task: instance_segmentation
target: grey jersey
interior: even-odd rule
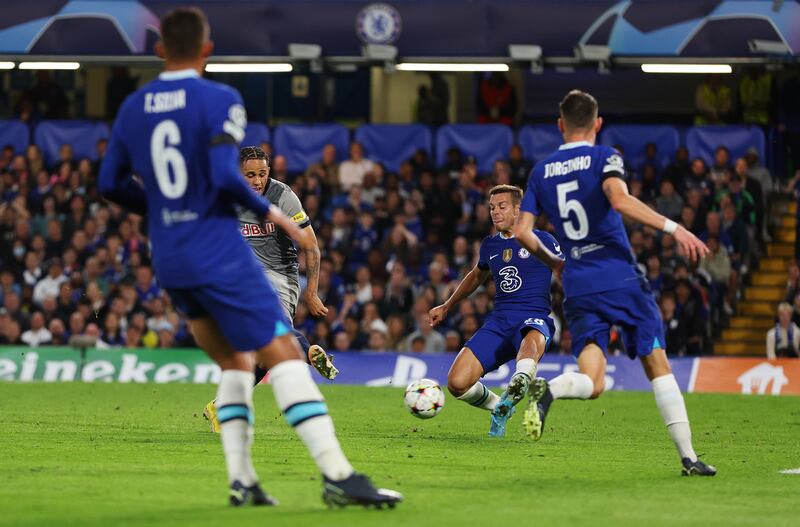
[[[257,215],[248,209],[238,209],[238,217],[240,224],[240,231],[252,248],[257,258],[265,268],[291,278],[299,280],[298,252],[292,240],[284,231],[277,229],[273,223],[269,222],[261,224]],[[305,228],[310,224],[310,220],[303,209],[299,199],[289,186],[270,178],[264,196],[271,203],[292,219],[301,228]]]

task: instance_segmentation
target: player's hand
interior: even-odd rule
[[[310,314],[315,318],[322,318],[328,315],[328,309],[317,295],[318,294],[308,294],[305,298],[306,303]]]
[[[435,327],[441,323],[446,317],[448,313],[449,308],[444,304],[432,308],[429,312],[429,319],[431,327]]]
[[[682,253],[692,262],[695,262],[704,257],[710,252],[707,246],[693,234],[682,226],[678,226],[673,235],[680,248]]]

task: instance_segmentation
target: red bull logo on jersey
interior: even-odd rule
[[[263,225],[248,223],[241,225],[240,233],[246,238],[253,237],[267,236],[275,232],[275,225],[272,223],[267,223]]]

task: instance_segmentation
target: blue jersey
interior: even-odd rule
[[[218,274],[261,273],[250,248],[239,233],[239,223],[234,205],[239,204],[265,216],[269,212],[269,203],[249,189],[240,174],[238,158],[238,144],[244,136],[246,116],[240,95],[232,88],[200,78],[194,70],[164,73],[128,97],[120,109],[100,174],[99,185],[101,193],[109,199],[138,212],[147,212],[154,266],[161,286],[167,288],[181,288],[210,284]],[[139,177],[139,184],[130,177],[132,173]]]
[[[530,254],[513,236],[508,238],[499,233],[484,239],[480,247],[478,267],[483,270],[491,270],[496,287],[495,300],[495,312],[515,312],[522,316],[531,316],[525,313],[537,312],[546,314],[551,311],[550,287],[552,273],[549,267]],[[560,247],[551,234],[541,231],[533,231],[551,252],[560,255]]]
[[[545,213],[555,228],[567,255],[563,276],[563,285],[566,297],[577,296],[640,285],[644,278],[636,265],[621,215],[612,208],[602,189],[602,182],[609,177],[624,177],[623,160],[614,149],[604,146],[594,146],[587,142],[576,142],[562,145],[558,151],[536,164],[530,176],[521,209],[536,215]]]

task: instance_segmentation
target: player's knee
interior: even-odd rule
[[[591,394],[590,399],[596,399],[604,392],[605,388],[605,377],[604,375],[599,378],[593,379],[593,389]]]
[[[467,392],[472,386],[474,384],[468,375],[458,372],[455,373],[451,371],[448,376],[448,381],[447,386],[448,390],[453,396],[458,397]]]

